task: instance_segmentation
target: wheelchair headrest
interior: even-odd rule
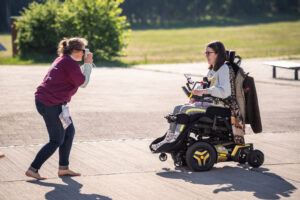
[[[226,61],[228,61],[230,63],[234,63],[235,55],[235,51],[231,50],[226,50]]]
[[[234,67],[235,72],[237,72],[238,69],[241,64],[242,58],[239,56],[235,54],[237,53],[233,50],[226,50],[226,58],[227,64],[229,64]]]

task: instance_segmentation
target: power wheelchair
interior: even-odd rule
[[[154,140],[149,146],[152,153],[160,153],[159,158],[162,162],[167,160],[167,153],[170,154],[176,167],[185,166],[187,165],[192,171],[204,171],[209,170],[213,167],[215,163],[229,161],[239,162],[239,163],[243,164],[247,162],[252,167],[256,168],[262,165],[264,161],[264,154],[258,150],[254,150],[252,142],[244,145],[236,145],[233,140],[233,134],[231,124],[231,111],[227,108],[213,106],[209,106],[204,113],[197,113],[192,115],[182,114],[170,114],[165,117],[169,123],[172,122],[185,125],[179,136],[172,142],[164,144],[157,149],[153,150],[152,145],[160,142],[164,140],[167,134]],[[203,82],[193,82],[189,76],[185,75],[187,79],[186,86],[182,87],[187,96],[191,97],[191,91],[195,88],[197,84],[201,84],[205,87],[207,87],[207,79],[204,78]],[[197,101],[212,103],[212,101],[219,102],[229,105],[231,101],[230,97],[226,99],[221,99],[206,95],[201,96],[192,96]],[[228,64],[232,64],[233,67],[238,67],[241,62],[241,58],[239,56],[235,56],[235,51],[227,52]],[[234,62],[235,58],[239,61]]]

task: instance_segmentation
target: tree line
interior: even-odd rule
[[[160,26],[165,26],[175,24],[200,24],[206,22],[223,21],[227,18],[238,19],[241,17],[256,16],[268,16],[270,17],[283,14],[288,15],[300,16],[300,0],[270,0],[266,1],[258,0],[148,0],[126,0],[119,6],[123,9],[123,13],[127,18],[133,28]],[[15,15],[19,15],[19,14],[23,7],[28,7],[28,4],[34,0],[1,0],[0,5],[0,31],[9,31],[9,17]],[[41,2],[48,0],[36,0],[34,1]]]
[[[128,20],[133,27],[136,27],[148,25],[155,25],[159,26],[177,24],[184,24],[188,23],[193,24],[200,24],[204,22],[222,21],[226,18],[239,18],[241,17],[246,18],[250,16],[269,16],[269,17],[277,15],[295,15],[300,17],[300,0],[270,0],[266,1],[258,0],[152,0],[148,1],[142,0],[125,0],[121,7]]]

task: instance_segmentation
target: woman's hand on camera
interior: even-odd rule
[[[93,53],[89,53],[88,55],[84,57],[84,63],[93,63]]]
[[[194,89],[196,90],[192,90],[191,94],[192,92],[193,95],[200,96],[204,94],[207,94],[207,91],[204,89]]]

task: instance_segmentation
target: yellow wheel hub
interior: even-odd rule
[[[198,165],[200,166],[204,166],[206,164],[206,160],[208,159],[210,155],[207,150],[203,150],[205,151],[195,151],[194,155],[193,157],[198,161]]]

